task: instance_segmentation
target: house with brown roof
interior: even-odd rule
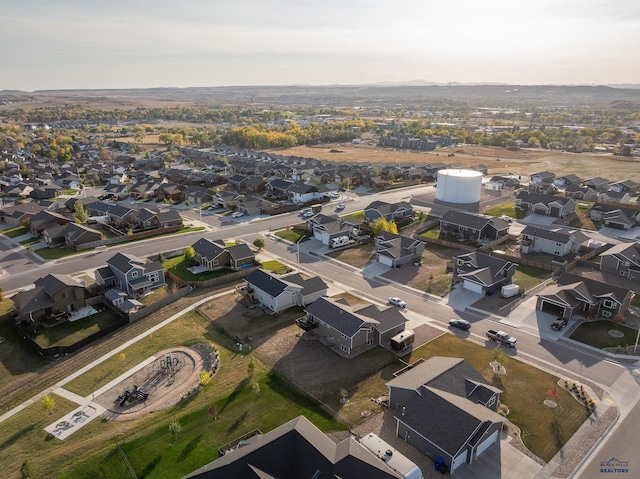
[[[49,274],[34,281],[35,288],[18,292],[12,298],[14,304],[13,308],[20,320],[26,320],[36,323],[43,320],[50,319],[66,318],[70,312],[86,306],[85,287],[69,276],[62,274]]]

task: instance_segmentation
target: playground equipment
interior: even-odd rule
[[[149,398],[149,394],[143,391],[136,385],[133,386],[133,391],[125,390],[123,394],[119,395],[115,401],[118,401],[120,406],[124,406],[130,399],[136,399],[140,400],[145,401]]]

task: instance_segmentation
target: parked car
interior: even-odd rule
[[[244,216],[244,213],[242,212],[236,211],[238,212],[235,212],[231,215],[233,219],[234,218],[238,218]]]
[[[345,208],[345,204],[341,203],[336,206],[336,210],[338,210],[339,211],[344,209]]]
[[[329,197],[334,199],[339,198],[340,194],[337,192],[330,192],[329,195]]]
[[[508,223],[512,223],[513,221],[514,220],[510,217],[506,215],[502,215],[500,218],[504,221]]]
[[[406,306],[406,302],[402,301],[400,298],[396,297],[391,297],[388,299],[388,303],[396,306],[400,308],[405,308]]]
[[[467,321],[463,319],[455,318],[450,320],[449,321],[449,325],[452,327],[464,330],[468,330],[471,328],[471,324]]]
[[[303,219],[304,218],[309,218],[314,216],[314,213],[311,211],[307,211],[302,214]]]
[[[564,318],[559,318],[557,319],[551,323],[551,328],[557,331],[559,331],[565,327],[568,323],[568,319]]]

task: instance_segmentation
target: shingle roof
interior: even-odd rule
[[[133,269],[134,264],[140,267],[144,264],[144,260],[132,255],[124,253],[118,253],[106,261],[111,268],[114,268],[119,271],[125,273]]]
[[[244,278],[246,282],[267,293],[272,297],[277,297],[289,286],[286,282],[282,281],[261,269],[256,269]]]
[[[378,324],[377,320],[354,312],[347,306],[341,305],[330,299],[322,297],[317,300],[305,308],[305,311],[349,337],[353,336],[366,324]]]
[[[303,295],[308,296],[306,295],[314,294],[321,291],[326,291],[328,288],[327,284],[319,277],[315,276],[307,278],[303,278],[299,273],[294,273],[281,278],[286,282],[295,284],[303,287]]]

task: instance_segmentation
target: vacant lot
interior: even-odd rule
[[[372,244],[366,244],[328,253],[327,256],[333,258],[357,268],[364,268],[371,260],[376,247]]]
[[[471,166],[481,164],[486,165],[490,175],[511,173],[521,175],[526,180],[526,176],[539,171],[549,170],[559,176],[572,173],[584,178],[599,176],[615,181],[630,179],[640,183],[640,161],[629,158],[615,156],[608,154],[583,153],[579,154],[537,149],[524,149],[513,151],[503,148],[466,145],[462,147],[449,148],[434,152],[414,152],[403,150],[394,151],[387,149],[358,146],[346,143],[338,145],[321,145],[314,147],[301,146],[293,148],[272,150],[275,154],[308,157],[337,162],[348,162],[382,164],[422,164],[440,162],[445,163],[449,162],[461,163]],[[455,154],[454,158],[446,157],[451,152]],[[339,153],[330,151],[338,149]]]

